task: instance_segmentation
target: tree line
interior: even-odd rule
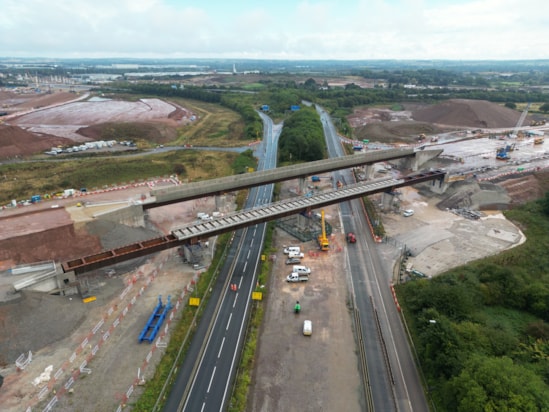
[[[549,255],[546,251],[549,246],[549,193],[545,198],[506,212],[507,217],[519,224],[528,239],[525,243],[498,255],[451,270],[430,280],[411,281],[396,288],[403,311],[410,328],[431,397],[440,411],[549,411],[549,295]]]

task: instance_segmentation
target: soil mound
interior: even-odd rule
[[[8,159],[18,157],[23,157],[50,150],[53,147],[60,145],[71,145],[72,141],[66,138],[43,134],[37,134],[29,132],[19,127],[10,125],[0,125],[0,159]]]
[[[451,99],[440,103],[415,110],[412,114],[413,118],[418,121],[438,124],[479,128],[511,128],[516,125],[522,113],[488,101],[482,100]],[[531,119],[526,119],[524,124],[528,124]]]
[[[123,135],[125,140],[144,140],[156,143],[167,143],[177,138],[177,132],[175,128],[161,123],[116,123],[108,122],[95,124],[85,127],[79,128],[76,133],[93,140],[119,140]]]
[[[405,121],[392,121],[374,122],[358,127],[354,130],[354,134],[358,140],[366,139],[388,143],[395,143],[402,142],[415,143],[419,134],[433,134],[440,133],[441,129],[433,125],[423,122]]]

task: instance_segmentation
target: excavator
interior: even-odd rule
[[[330,247],[329,241],[326,234],[325,215],[325,214],[324,210],[321,210],[321,233],[318,237],[318,242],[321,250],[324,251],[328,251]]]

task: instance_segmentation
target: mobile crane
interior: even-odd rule
[[[512,138],[518,138],[522,136],[522,132],[519,132],[519,130],[527,116],[531,103],[529,102],[526,107],[524,111],[522,113],[511,135],[509,136]]]
[[[326,233],[325,218],[325,214],[324,210],[321,210],[321,233],[318,237],[318,242],[321,250],[324,251],[328,251],[330,247],[328,238],[327,237]]]

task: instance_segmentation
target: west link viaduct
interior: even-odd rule
[[[439,170],[407,176],[402,178],[387,178],[345,186],[339,189],[321,192],[309,197],[300,197],[273,203],[269,205],[228,214],[210,221],[203,221],[186,225],[173,231],[167,235],[113,249],[62,263],[64,273],[73,271],[76,275],[167,249],[197,242],[222,233],[265,222],[328,205],[381,192],[391,192],[400,187],[408,186],[427,181],[437,181],[440,187],[445,179],[445,173]],[[379,151],[312,162],[304,164],[198,182],[174,188],[153,190],[151,194],[156,200],[142,205],[144,210],[170,204],[213,195],[219,195],[236,190],[298,178],[303,182],[308,176],[353,167],[366,165],[367,169],[375,163],[392,160],[403,159],[410,161],[409,168],[417,170],[418,165],[439,155],[443,150],[429,150],[415,151],[411,149],[396,149]]]

